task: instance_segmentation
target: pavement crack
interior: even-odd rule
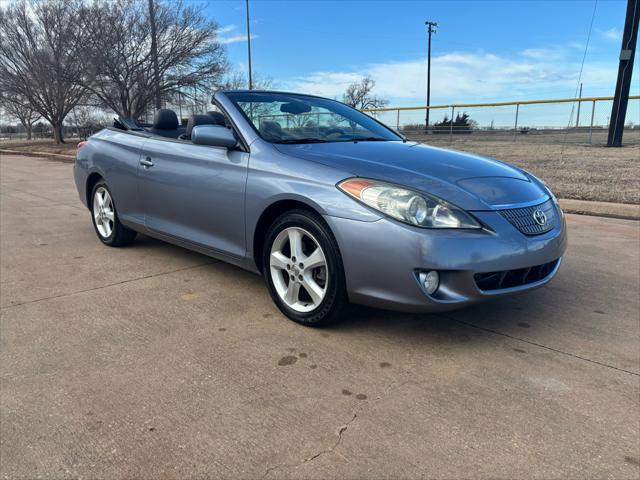
[[[198,268],[216,263],[215,261],[213,262],[208,262],[176,269],[170,271],[155,273],[144,276],[128,279],[113,283],[76,291],[36,299],[4,306],[0,308],[0,310],[6,310],[17,307],[49,300],[67,297],[75,295],[99,290],[147,279],[171,274],[192,269]]]
[[[543,344],[512,335],[489,328],[480,326],[478,325],[441,314],[442,317],[479,330],[501,336],[516,340],[551,351],[580,360],[618,371],[640,377],[640,373],[629,370],[585,357],[569,352],[564,351],[556,348],[547,346]]]
[[[337,431],[338,437],[332,446],[315,453],[312,455],[305,458],[300,462],[292,464],[283,463],[268,467],[264,474],[262,475],[262,479],[266,478],[271,472],[284,468],[296,468],[305,464],[313,461],[321,456],[334,452],[336,448],[340,445],[344,432],[346,432],[349,427],[357,418],[357,413],[354,413],[351,419],[345,424],[339,427]]]

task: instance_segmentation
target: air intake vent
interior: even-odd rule
[[[549,276],[557,266],[559,259],[544,264],[526,268],[495,272],[478,273],[474,275],[475,282],[478,288],[483,291],[489,291],[498,290],[522,286],[540,281]]]

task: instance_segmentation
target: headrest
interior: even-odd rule
[[[217,111],[208,111],[207,114],[208,115],[212,117],[217,125],[226,126],[226,122],[225,118],[223,114]]]
[[[153,128],[163,130],[173,130],[177,129],[179,124],[177,115],[173,110],[167,109],[159,109],[155,114]]]
[[[271,139],[281,139],[283,132],[282,128],[278,122],[272,121],[262,121],[259,128],[260,132],[265,136],[269,137]]]
[[[191,115],[188,120],[185,135],[186,133],[187,138],[191,136],[193,128],[199,125],[218,125],[214,118],[207,114],[208,115]]]

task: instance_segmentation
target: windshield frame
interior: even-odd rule
[[[262,90],[230,90],[222,92],[229,100],[233,106],[244,119],[257,136],[264,141],[274,145],[299,145],[313,143],[346,143],[367,142],[372,140],[354,138],[346,140],[326,140],[315,142],[306,142],[302,138],[300,143],[288,142],[276,142],[265,138],[234,97],[239,94],[243,95],[285,95],[289,97],[295,97],[304,100],[305,98],[314,99],[335,103],[353,111],[369,120],[374,122],[396,138],[389,139],[383,138],[375,141],[401,141],[405,142],[406,138],[377,119],[372,116],[367,114],[340,101],[324,97],[314,95],[291,92]]]

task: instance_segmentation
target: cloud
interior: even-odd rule
[[[219,42],[222,44],[229,44],[241,42],[246,42],[247,36],[243,33],[235,33],[238,28],[236,25],[231,24],[220,28],[217,33],[220,35]],[[259,37],[256,35],[251,35],[252,40]],[[229,34],[234,32],[231,36],[225,37],[224,34]]]
[[[522,55],[528,58],[539,60],[548,60],[552,59],[557,60],[565,57],[564,51],[562,49],[554,48],[530,48],[522,51]]]
[[[600,35],[604,38],[608,40],[619,41],[622,39],[622,31],[616,28],[617,27],[613,27],[607,30],[602,30],[600,31]]]
[[[220,38],[219,41],[222,44],[228,44],[240,42],[246,42],[247,38],[247,34],[239,34],[233,36],[224,38],[224,37]],[[250,36],[251,40],[258,38],[258,36],[253,34]]]
[[[218,29],[218,34],[223,34],[228,33],[237,29],[237,26],[235,25],[227,25],[229,26],[225,26]]]
[[[564,53],[544,54],[545,49],[528,49],[513,58],[486,52],[454,52],[432,57],[431,83],[432,103],[479,102],[485,100],[496,100],[572,96],[578,80],[580,65],[578,61],[568,61]],[[368,75],[376,81],[375,94],[391,100],[392,104],[420,103],[426,92],[426,66],[423,57],[409,61],[395,61],[365,65],[360,69],[349,71],[319,71],[305,77],[298,77],[284,83],[288,89],[331,97],[340,98],[348,85]],[[582,80],[593,91],[610,89],[615,82],[617,66],[593,62],[585,64]]]

